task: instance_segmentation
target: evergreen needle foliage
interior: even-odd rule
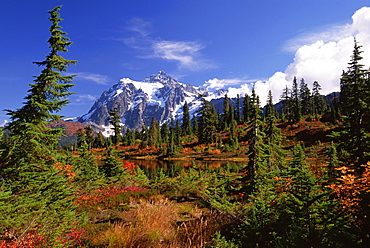
[[[71,94],[69,90],[73,85],[72,81],[73,75],[67,76],[61,74],[66,71],[68,66],[76,63],[76,61],[63,58],[59,53],[68,51],[68,48],[72,43],[58,24],[61,20],[59,12],[61,5],[49,11],[51,24],[50,31],[51,36],[48,40],[50,51],[43,62],[34,62],[39,66],[44,67],[40,75],[35,77],[34,83],[30,84],[29,94],[25,98],[24,106],[14,111],[7,110],[12,122],[8,126],[11,132],[10,144],[3,154],[0,172],[2,178],[0,188],[0,199],[8,210],[0,214],[0,233],[6,232],[11,233],[11,238],[18,240],[31,231],[39,233],[45,237],[47,241],[57,245],[59,236],[73,227],[73,222],[77,221],[72,200],[72,192],[66,178],[56,166],[59,159],[56,149],[58,139],[62,134],[63,129],[53,129],[47,126],[50,122],[62,118],[56,113],[68,103],[67,96]]]

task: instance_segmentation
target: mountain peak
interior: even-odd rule
[[[177,83],[177,81],[169,76],[165,71],[160,71],[156,74],[153,74],[149,77],[145,79],[144,78],[144,82],[154,83],[159,82],[165,84],[170,84]]]

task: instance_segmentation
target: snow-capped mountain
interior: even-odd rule
[[[201,101],[199,94],[207,94],[205,90],[193,86],[189,84],[181,83],[167,75],[163,70],[156,74],[152,75],[141,82],[132,80],[128,78],[124,78],[114,85],[108,90],[103,92],[99,99],[97,99],[87,114],[82,116],[77,120],[80,122],[91,122],[101,127],[109,127],[109,111],[116,107],[122,117],[122,125],[131,129],[141,128],[145,122],[148,127],[153,117],[161,124],[169,120],[182,117],[182,108],[186,100],[188,104],[190,113],[194,113],[199,108]]]

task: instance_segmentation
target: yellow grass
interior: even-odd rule
[[[222,219],[219,215],[206,211],[197,208],[193,205],[186,205],[172,202],[167,199],[163,198],[153,200],[141,201],[133,210],[120,212],[121,221],[111,225],[99,235],[92,239],[92,245],[99,247],[157,247],[179,247],[183,248],[192,247],[205,247],[206,243],[211,241],[213,235],[220,227],[223,223]]]

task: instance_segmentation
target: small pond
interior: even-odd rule
[[[173,177],[177,175],[179,171],[184,170],[190,167],[205,168],[215,168],[227,166],[233,168],[239,168],[243,166],[246,162],[240,161],[214,160],[155,160],[133,159],[125,159],[128,161],[133,163],[138,166],[150,177],[156,174],[159,170],[163,170],[166,175]]]

